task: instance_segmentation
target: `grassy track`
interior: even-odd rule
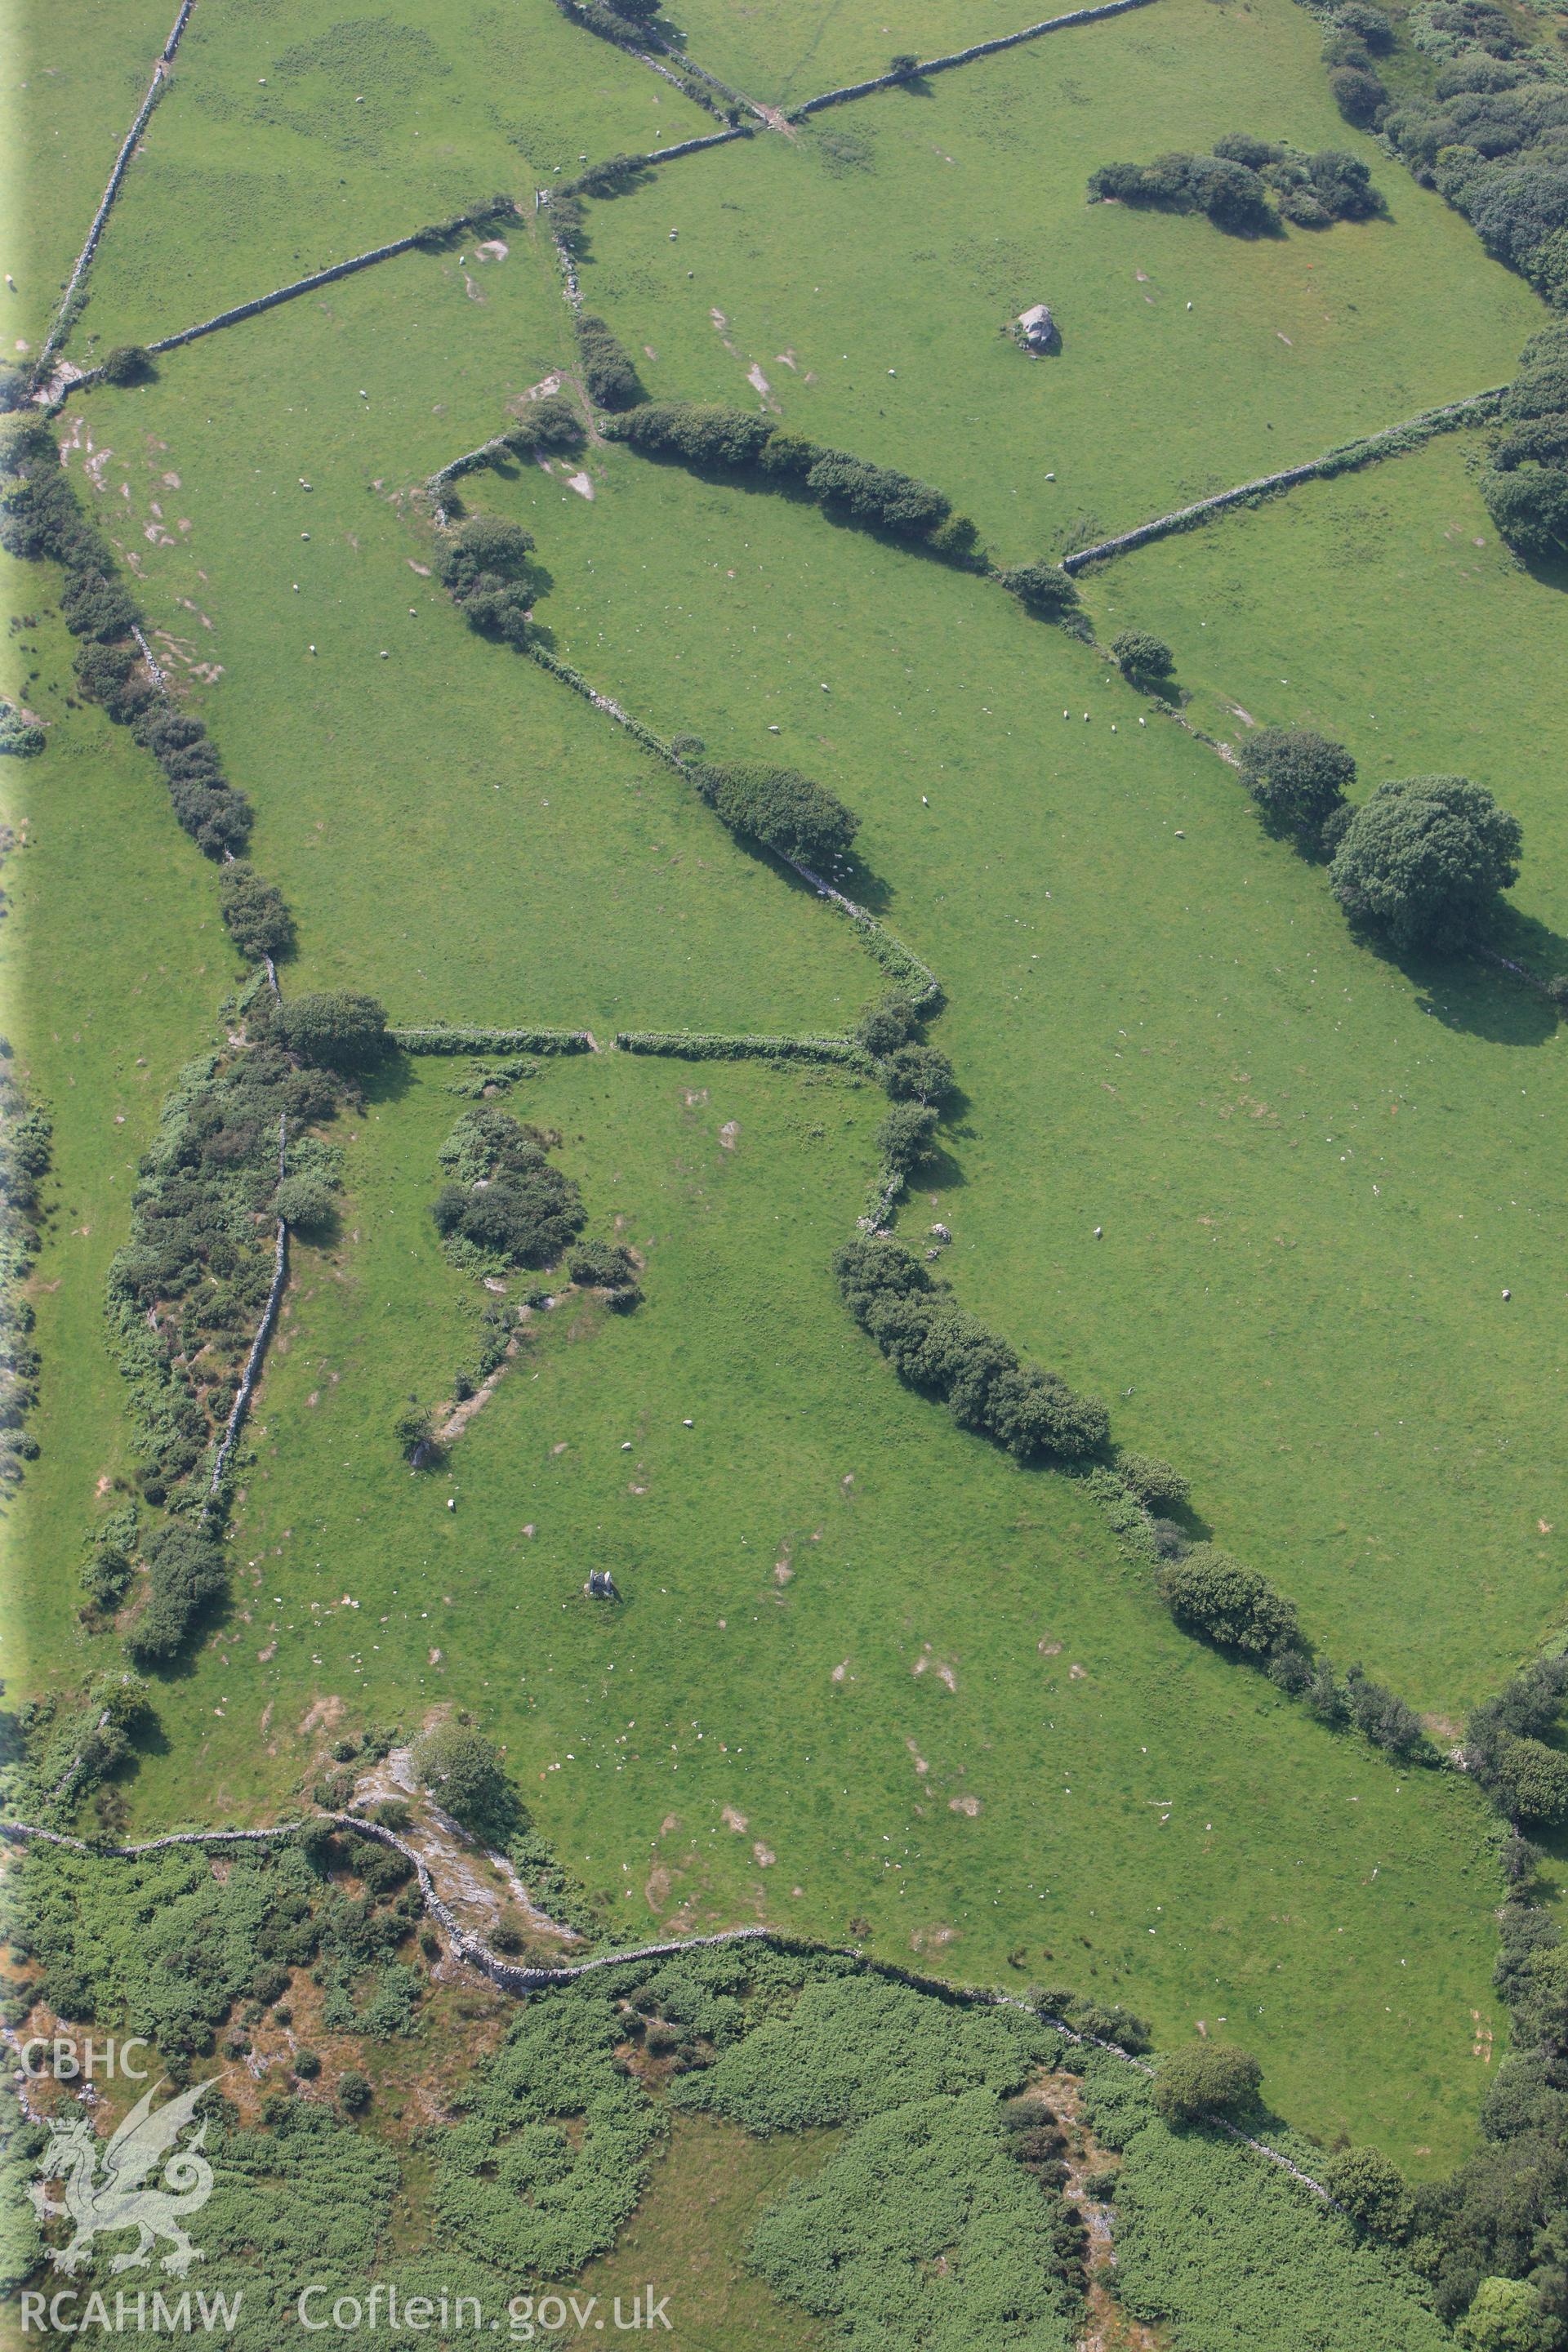
[[[655,396],[757,401],[747,370],[757,364],[787,423],[813,438],[907,467],[943,487],[1005,560],[1065,550],[1506,378],[1540,308],[1524,286],[1482,255],[1468,226],[1340,119],[1324,88],[1313,18],[1289,0],[1247,12],[1196,0],[1160,0],[1160,5],[1045,39],[932,81],[930,97],[895,92],[826,114],[795,143],[771,138],[679,165],[652,190],[595,210],[585,293],[629,343],[658,348],[646,372]],[[1096,164],[1206,143],[1232,129],[1364,154],[1392,217],[1254,242],[1225,236],[1201,219],[1085,204],[1085,183]],[[1033,362],[999,335],[1005,320],[1040,298],[1051,301],[1063,331],[1059,356]]]

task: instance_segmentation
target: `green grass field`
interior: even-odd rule
[[[716,128],[711,117],[617,49],[574,32],[545,0],[500,6],[420,0],[390,20],[348,16],[322,26],[321,12],[288,0],[263,11],[195,15],[181,49],[175,89],[163,102],[104,237],[87,330],[104,342],[149,340],[439,219],[499,190],[531,205],[533,188],[580,170],[579,157],[673,143]]]
[[[574,1306],[549,1316],[438,1475],[410,1476],[391,1437],[402,1404],[449,1396],[485,1294],[439,1255],[429,1218],[455,1066],[400,1062],[349,1121],[343,1229],[329,1251],[303,1245],[254,1421],[227,1619],[157,1695],[163,1725],[131,1792],[138,1823],[257,1816],[310,1786],[327,1696],[353,1726],[465,1705],[501,1738],[542,1826],[628,1934],[762,1918],[977,1980],[1061,1982],[1145,2012],[1171,2037],[1218,2021],[1267,2060],[1269,2098],[1300,2126],[1373,2137],[1419,2174],[1468,2141],[1485,2068],[1498,1886],[1479,1802],[1452,1776],[1402,1775],[1176,1631],[1077,1486],[1020,1471],[900,1386],[837,1304],[827,1265],[865,1201],[880,1096],[841,1078],[603,1056],[547,1066],[513,1106],[558,1128],[598,1231],[618,1217],[648,1262],[646,1305],[626,1321]],[[1555,1030],[1532,1001],[1468,967],[1399,968],[1351,939],[1317,872],[1258,832],[1233,770],[990,585],[834,527],[816,511],[596,448],[584,464],[474,477],[465,495],[536,533],[557,650],[654,728],[818,774],[857,809],[874,903],[942,978],[963,1097],[904,1235],[945,1218],[962,1302],[1110,1404],[1116,1435],[1185,1467],[1205,1525],[1290,1594],[1331,1656],[1388,1679],[1450,1739],[1465,1709],[1563,1625],[1560,1204],[1535,1171],[1562,1151]],[[1333,115],[1304,11],[1168,1],[934,83],[699,158],[592,216],[585,281],[658,394],[754,400],[753,362],[792,425],[940,481],[1008,559],[1062,544],[1506,376],[1536,309],[1458,219]],[[180,681],[258,813],[253,854],[295,909],[302,946],[284,984],[374,989],[396,1020],[839,1030],[881,986],[847,925],[725,834],[682,782],[536,667],[470,635],[437,583],[416,487],[573,358],[553,252],[524,217],[501,257],[413,254],[171,356],[151,387],[78,396],[61,427]],[[506,16],[424,1],[381,38],[289,6],[198,18],[103,247],[78,346],[143,337],[576,158],[706,126],[670,87],[532,0]],[[30,845],[7,861],[8,1028],[57,1124],[55,1216],[38,1273],[45,1448],[5,1520],[30,1682],[63,1684],[116,1653],[76,1626],[80,1543],[128,1441],[100,1307],[132,1171],[168,1087],[240,975],[217,924],[216,878],[176,829],[153,764],[87,710],[5,780]],[[1525,916],[1556,925],[1550,592],[1499,562],[1457,441],[1129,559],[1089,587],[1096,619],[1170,635],[1200,725],[1314,717],[1379,773],[1467,765],[1526,817]],[[1089,169],[1242,126],[1367,153],[1392,218],[1260,245],[1081,198]],[[832,12],[721,16],[710,3],[689,22],[692,55],[772,98],[994,29],[995,0],[880,31]],[[52,622],[21,633],[20,688],[53,717],[68,648]],[[996,329],[1042,292],[1063,315],[1061,359],[1028,363]],[[625,1584],[620,1612],[581,1597],[592,1566]],[[10,609],[41,611],[54,583],[21,570]]]
[[[1293,5],[1238,9],[1205,0],[1163,0],[1144,10],[1058,35],[932,80],[930,97],[898,91],[822,114],[792,142],[771,136],[679,163],[642,193],[592,208],[584,293],[632,346],[658,349],[645,373],[654,397],[721,399],[754,408],[753,366],[791,428],[932,479],[976,520],[1000,561],[1063,551],[1451,399],[1504,382],[1540,310],[1526,287],[1484,256],[1467,224],[1339,118],[1323,83],[1313,17]],[[1235,129],[1363,155],[1387,203],[1388,218],[1254,241],[1224,236],[1201,218],[1085,203],[1086,182],[1097,164],[1194,147]],[[1052,303],[1063,337],[1058,356],[1030,360],[999,333],[1005,320],[1041,298]]]

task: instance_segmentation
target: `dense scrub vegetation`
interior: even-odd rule
[[[263,992],[252,995],[244,1043],[206,1055],[186,1067],[168,1101],[132,1200],[132,1236],[110,1267],[107,1310],[121,1368],[130,1383],[140,1483],[148,1501],[159,1506],[177,1495],[205,1454],[214,1432],[226,1420],[274,1273],[274,1231],[279,1215],[319,1219],[337,1182],[338,1155],[314,1130],[354,1096],[353,1080],[307,1055],[349,1050],[385,1018],[369,1000],[301,999],[285,1013]]]
[[[1327,150],[1309,154],[1285,144],[1235,133],[1216,142],[1211,154],[1169,152],[1147,165],[1114,163],[1100,167],[1088,183],[1090,199],[1155,206],[1171,211],[1204,213],[1215,225],[1233,234],[1255,236],[1277,233],[1281,218],[1301,226],[1326,227],[1335,221],[1363,219],[1377,212],[1382,205],[1363,162],[1340,151]]]
[[[1522,557],[1538,562],[1568,558],[1568,320],[1558,320],[1542,329],[1523,349],[1521,372],[1502,402],[1503,430],[1493,444],[1480,485],[1489,510],[1502,536]],[[1568,91],[1564,91],[1564,113],[1568,116]],[[1568,299],[1567,281],[1561,299]]]
[[[1121,2155],[1112,2183],[1119,2300],[1136,2319],[1171,2324],[1175,2343],[1201,2344],[1206,2352],[1300,2352],[1303,2344],[1357,2347],[1357,2352],[1436,2352],[1452,2339],[1424,2301],[1424,2281],[1404,2252],[1360,2237],[1352,2224],[1270,2165],[1247,2158],[1215,2126],[1167,2126],[1154,2111],[1154,2086],[1112,2059],[1088,2053],[1067,2061],[1084,2074],[1084,2111],[1100,2142]],[[1271,2126],[1268,2137],[1317,2178],[1321,2153]]]
[[[1239,761],[1244,783],[1271,824],[1310,851],[1334,845],[1342,833],[1347,793],[1356,776],[1356,763],[1348,751],[1310,730],[1299,728],[1263,728],[1249,734],[1239,748]]]
[[[538,568],[531,561],[535,541],[520,527],[490,515],[476,514],[464,520],[447,537],[438,557],[439,576],[472,629],[521,650],[531,642],[531,612],[542,587]]]
[[[14,1486],[21,1476],[25,1462],[35,1457],[38,1447],[26,1430],[27,1416],[37,1402],[40,1360],[33,1338],[34,1314],[24,1287],[40,1243],[37,1226],[41,1185],[50,1165],[51,1124],[40,1107],[30,1104],[13,1070],[10,1042],[0,1037],[0,1487]]]
[[[546,1154],[560,1139],[499,1108],[486,1104],[460,1117],[438,1156],[451,1177],[437,1197],[431,1213],[449,1257],[473,1271],[493,1273],[552,1265],[582,1231],[586,1217],[577,1185],[551,1163]]]

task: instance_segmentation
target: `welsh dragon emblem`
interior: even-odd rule
[[[153,2109],[156,2084],[142,2096],[104,2147],[85,2114],[50,2124],[51,2137],[28,2195],[40,2221],[68,2218],[76,2232],[64,2249],[47,2249],[49,2263],[69,2275],[86,2264],[97,2234],[134,2229],[140,2233],[135,2246],[114,2256],[110,2268],[115,2273],[148,2264],[155,2242],[168,2239],[173,2250],[161,2260],[163,2270],[183,2277],[194,2261],[205,2258],[182,2228],[182,2217],[198,2211],[211,2194],[215,2175],[201,2151],[205,2135],[205,2121],[185,2148],[175,2145],[211,2084],[202,2083]],[[64,2203],[52,2200],[45,2184],[64,2177]],[[162,2166],[162,2185],[142,2186]]]

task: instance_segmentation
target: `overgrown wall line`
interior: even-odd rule
[[[849,1037],[731,1035],[698,1033],[617,1032],[613,1042],[617,1050],[632,1055],[704,1060],[756,1059],[777,1064],[788,1062],[833,1066],[870,1073],[875,1067],[870,1056]]]
[[[827,107],[900,86],[921,76],[951,69],[1033,40],[1057,30],[1112,16],[1149,4],[1151,0],[1103,0],[1103,5],[1086,7],[1041,22],[956,52],[921,61],[907,74],[888,74],[825,92],[788,110],[792,119],[799,119]]]
[[[1252,499],[1314,478],[1331,478],[1365,465],[1422,446],[1429,438],[1493,415],[1508,386],[1500,386],[1430,411],[1370,436],[1341,446],[1313,460],[1235,487],[1156,519],[1131,531],[1069,553],[1061,559],[1061,569],[1071,574],[1086,565],[1136,548],[1192,527],[1212,514]]]
[[[414,1868],[426,1908],[447,1933],[456,1958],[514,1996],[562,1987],[616,1967],[743,1942],[760,1942],[786,1954],[846,1958],[866,1974],[910,1988],[955,2007],[1016,2008],[1032,2015],[1078,2046],[1096,2048],[1152,2079],[1156,2071],[1148,2062],[1016,1996],[993,1989],[961,1986],[840,1947],[758,1925],[682,1938],[652,1942],[552,1967],[522,1966],[503,1959],[480,1940],[467,1935],[437,1891],[428,1866],[416,1849],[385,1826],[353,1813],[324,1811],[301,1822],[264,1829],[171,1832],[131,1846],[97,1845],[58,1831],[0,1819],[0,1836],[22,1843],[33,1839],[103,1859],[131,1859],[184,1845],[281,1841],[296,1836],[315,1820],[375,1841],[399,1853]],[[1219,2116],[1210,2116],[1234,2140],[1255,2150],[1330,2206],[1335,2203],[1325,2188],[1282,2153]]]
[[[148,91],[119,152],[104,193],[40,353],[40,363],[48,359],[68,331],[72,300],[90,263],[135,147],[165,86],[167,66],[172,63],[195,1],[184,0],[155,66]]]
[[[412,1055],[452,1055],[474,1053],[522,1052],[570,1055],[596,1052],[597,1048],[590,1032],[584,1029],[432,1027],[391,1029],[388,1034],[398,1048]]]
[[[287,1223],[280,1215],[276,1223],[274,1272],[268,1297],[214,1465],[204,1517],[209,1513],[218,1494],[221,1479],[260,1373],[268,1339],[274,1327],[287,1276]],[[287,1121],[285,1114],[279,1121],[279,1178],[281,1182],[285,1171]]]

